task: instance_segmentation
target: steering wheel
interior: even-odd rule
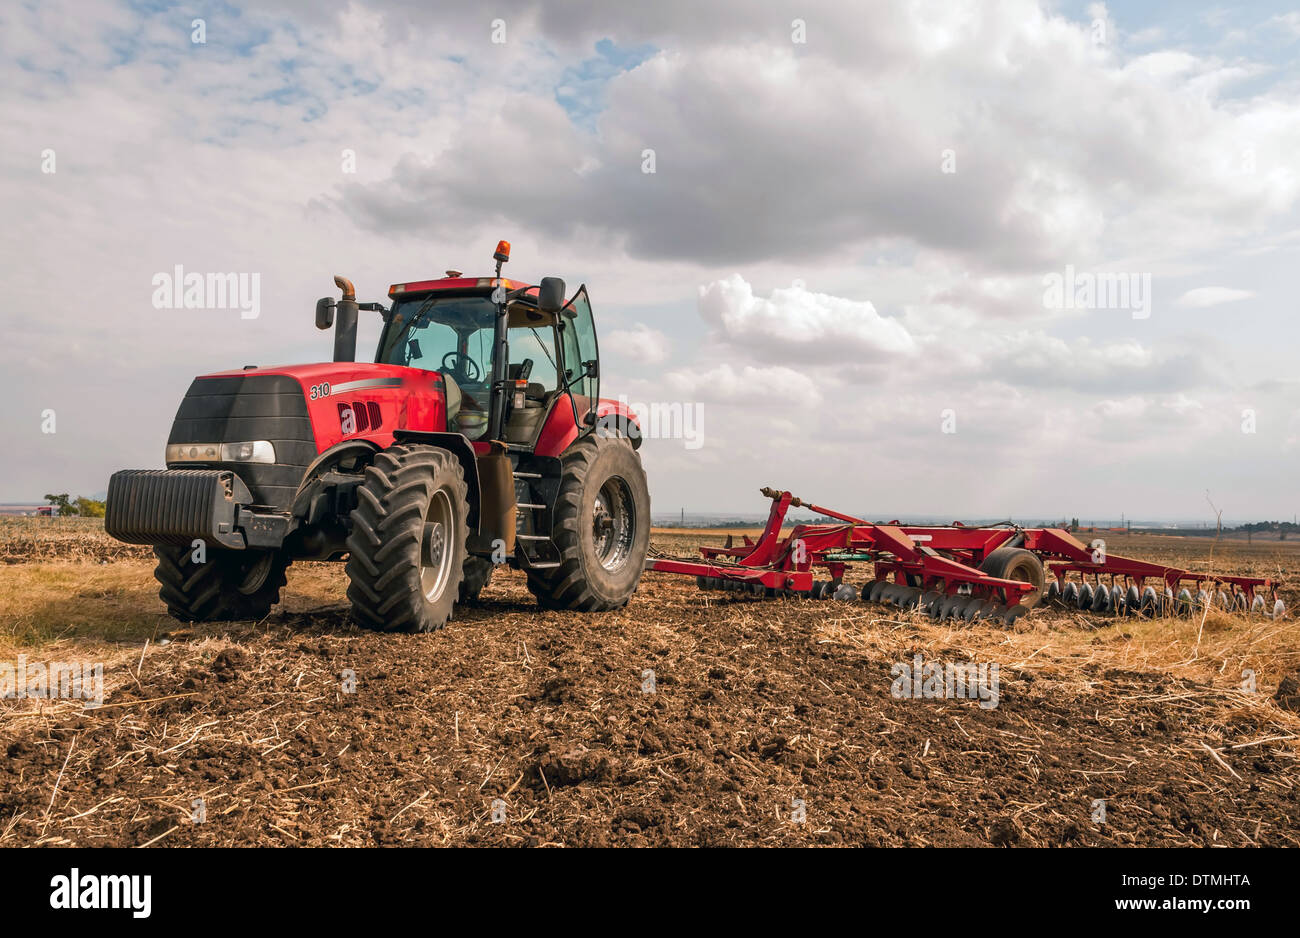
[[[444,371],[451,372],[458,382],[471,384],[479,382],[482,376],[482,372],[477,362],[468,356],[456,351],[450,351],[443,356],[441,366]],[[448,364],[449,359],[453,360],[452,364]]]

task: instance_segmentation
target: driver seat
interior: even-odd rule
[[[441,371],[446,391],[446,415],[447,425],[449,430],[453,427],[455,421],[459,415],[463,401],[463,393],[451,375]]]

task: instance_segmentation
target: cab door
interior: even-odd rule
[[[566,384],[572,383],[572,394],[576,420],[580,428],[587,425],[588,415],[594,418],[599,399],[599,355],[594,321],[586,288],[583,284],[561,311],[564,380]]]

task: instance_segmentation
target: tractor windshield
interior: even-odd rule
[[[395,302],[382,336],[377,362],[441,372],[448,381],[448,423],[473,440],[486,431],[489,408],[493,335],[496,307],[486,295],[435,295]]]

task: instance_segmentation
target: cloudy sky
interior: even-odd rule
[[[328,359],[332,340],[312,327],[312,306],[338,272],[354,278],[363,299],[382,299],[388,284],[458,269],[487,273],[496,240],[513,241],[512,276],[587,284],[599,318],[605,395],[689,408],[701,437],[649,439],[643,448],[655,512],[762,511],[761,484],[871,516],[1213,518],[1290,518],[1299,509],[1300,349],[1300,12],[1274,3],[876,2],[658,0],[655,4],[268,1],[251,4],[40,0],[0,7],[0,190],[5,208],[1,426],[13,456],[0,471],[0,501],[38,500],[45,491],[100,492],[114,468],[158,466],[176,405],[193,375],[231,367]],[[153,276],[179,265],[187,271],[258,273],[261,311],[155,309]]]

